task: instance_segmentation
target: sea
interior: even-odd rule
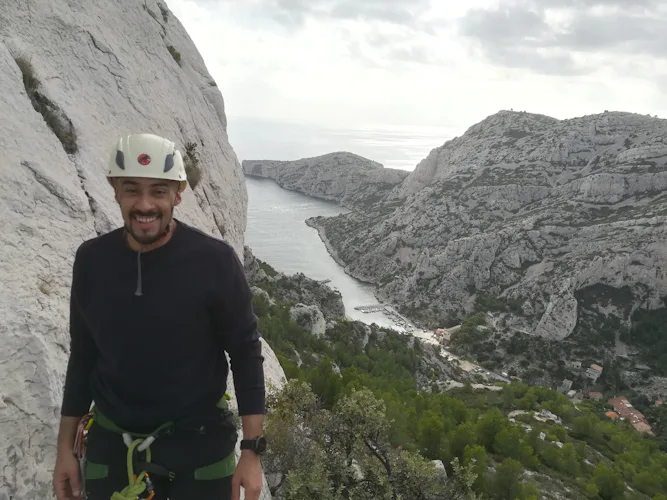
[[[341,151],[351,152],[383,164],[387,168],[396,168],[410,171],[435,148],[462,132],[449,127],[416,126],[410,125],[362,125],[346,128],[324,127],[312,125],[255,120],[242,118],[230,118],[228,125],[229,140],[240,160],[296,160]]]
[[[373,323],[401,331],[404,327],[396,323],[395,317],[382,312],[360,312],[354,307],[380,304],[373,294],[373,286],[352,277],[331,257],[316,230],[306,225],[305,220],[314,216],[333,216],[348,211],[337,204],[281,188],[273,181],[245,176],[248,198],[248,209],[245,241],[256,257],[266,262],[279,271],[288,274],[300,272],[316,280],[329,280],[328,285],[341,293],[347,317],[369,324]],[[410,170],[433,149],[452,137],[444,129],[395,127],[374,128],[370,127],[346,130],[328,129],[284,124],[279,127],[265,123],[230,122],[229,130],[230,140],[240,160],[247,159],[293,160],[320,155],[334,151],[349,151],[379,162],[388,167]]]

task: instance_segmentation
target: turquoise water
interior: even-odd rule
[[[250,247],[256,257],[266,262],[279,271],[289,274],[300,272],[311,278],[319,280],[331,279],[330,287],[337,289],[341,292],[347,316],[369,324],[374,322],[381,326],[396,327],[393,321],[381,313],[363,313],[353,308],[357,306],[377,304],[372,286],[359,281],[346,274],[328,253],[316,230],[306,225],[305,220],[315,215],[332,216],[346,211],[336,204],[309,197],[299,193],[283,189],[272,181],[246,177],[248,196],[248,218],[245,243]]]
[[[307,226],[304,221],[310,217],[336,215],[346,210],[336,204],[283,189],[272,181],[246,177],[248,196],[248,214],[246,241],[256,256],[280,271],[289,274],[301,272],[314,279],[331,281],[330,285],[341,292],[347,315],[361,321],[401,329],[384,313],[363,313],[353,307],[378,304],[371,285],[359,281],[346,274],[328,253],[316,230]],[[274,122],[230,118],[228,126],[229,139],[240,161],[245,159],[292,160],[320,155],[336,151],[348,151],[382,163],[385,167],[411,170],[436,147],[440,146],[454,135],[446,129],[404,126],[360,127],[353,129],[340,129]]]

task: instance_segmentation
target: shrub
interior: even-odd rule
[[[34,70],[30,62],[22,57],[17,57],[15,61],[21,72],[25,89],[28,96],[34,109],[41,114],[47,125],[57,137],[68,154],[74,154],[78,150],[76,142],[77,137],[76,132],[71,122],[58,106],[53,103],[40,92],[40,84],[38,80],[35,76]]]
[[[181,56],[180,52],[176,51],[176,49],[171,45],[170,44],[167,48],[173,58],[177,63],[180,67],[181,65]]]
[[[193,190],[195,189],[201,179],[201,170],[199,166],[199,159],[196,151],[197,143],[190,142],[185,145],[184,163],[188,182]]]

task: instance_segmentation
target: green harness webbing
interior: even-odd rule
[[[94,406],[91,410],[93,421],[99,424],[102,428],[122,435],[125,443],[128,448],[127,459],[128,486],[119,492],[114,492],[109,500],[135,500],[148,488],[152,490],[152,484],[147,470],[143,470],[139,474],[135,474],[134,467],[134,458],[135,450],[139,452],[145,451],[146,457],[143,463],[147,469],[151,466],[160,469],[164,468],[151,464],[151,453],[150,446],[158,436],[176,425],[173,421],[168,421],[149,433],[142,433],[130,432],[122,428],[109,419]],[[195,470],[195,478],[208,479],[232,474],[235,467],[235,454],[233,451],[229,456],[217,463]],[[230,395],[226,393],[215,406],[226,411]],[[175,474],[165,470],[166,474],[173,480]],[[152,494],[147,498],[152,498]]]

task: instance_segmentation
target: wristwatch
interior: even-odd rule
[[[247,439],[241,440],[240,447],[241,450],[247,449],[251,450],[258,455],[261,455],[266,449],[266,438],[260,435],[252,439]]]

